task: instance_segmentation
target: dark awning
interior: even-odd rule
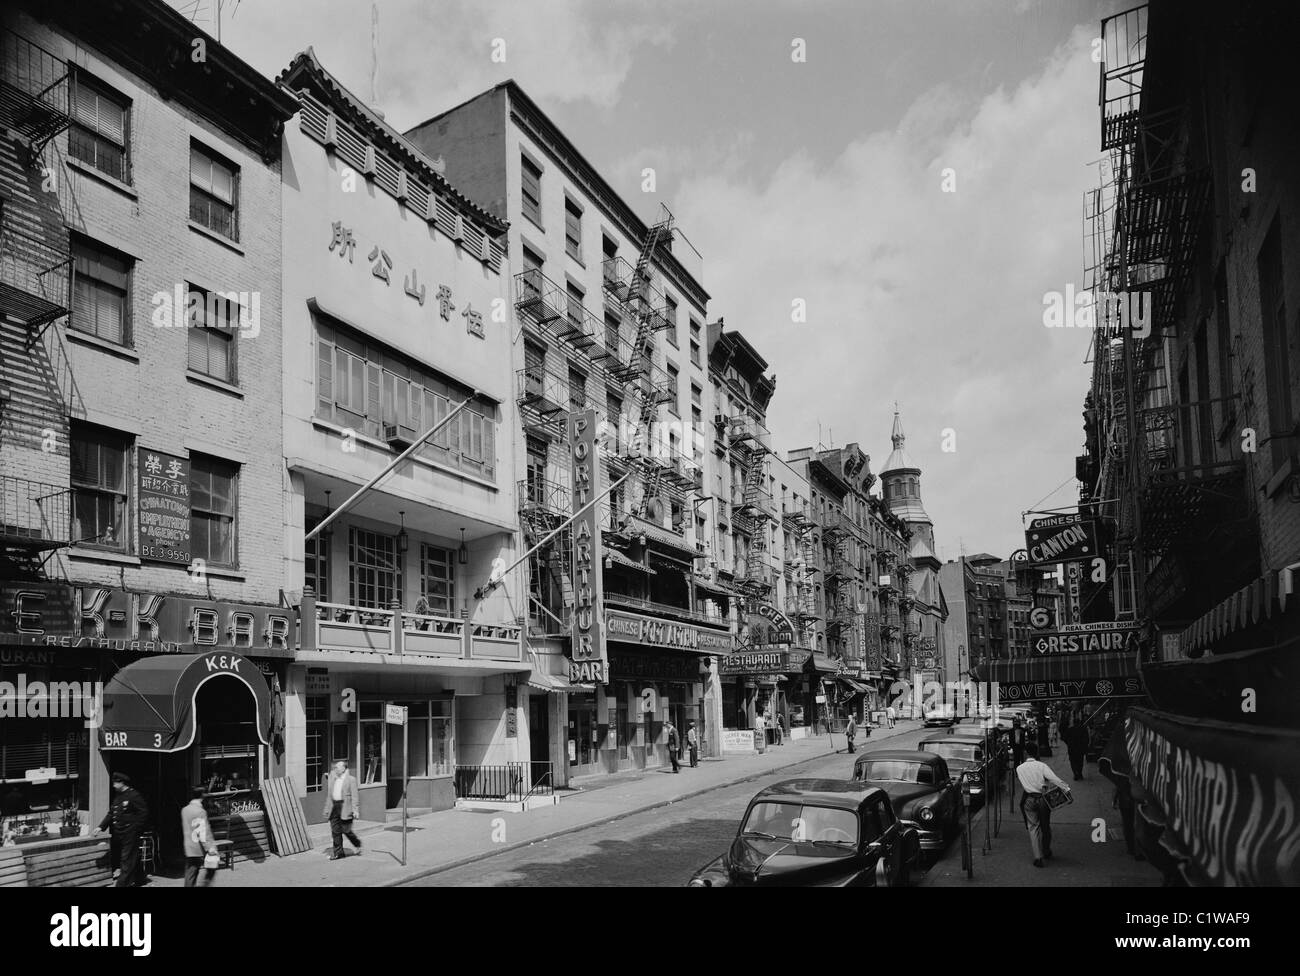
[[[802,668],[803,672],[813,671],[825,673],[835,673],[840,669],[837,661],[827,655],[817,652],[812,652],[805,658]]]
[[[867,693],[873,690],[866,685],[853,678],[840,675],[836,679],[855,693]]]
[[[242,694],[236,681],[252,695],[256,711],[256,734],[263,744],[271,744],[272,695],[264,676],[252,662],[239,655],[227,653],[163,655],[145,658],[121,668],[104,689],[103,723],[99,731],[101,749],[155,752],[178,752],[193,744],[196,728],[195,703],[199,688],[212,679],[226,679],[230,695]]]
[[[1138,672],[1135,657],[1131,654],[1064,654],[1060,655],[1038,655],[993,661],[973,668],[980,681],[996,681],[1000,683],[1026,683],[1071,681],[1092,678],[1112,678],[1137,677]]]

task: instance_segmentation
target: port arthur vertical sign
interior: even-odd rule
[[[574,683],[609,683],[609,665],[601,611],[603,606],[601,536],[598,505],[593,506],[573,522],[572,588],[574,596],[570,681]],[[567,421],[568,442],[572,457],[572,501],[574,513],[579,512],[600,494],[600,463],[596,451],[597,418],[594,409],[570,415]]]
[[[1070,562],[1088,561],[1099,555],[1095,520],[1076,513],[1040,518],[1031,521],[1026,530],[1026,548],[1030,566],[1044,566]]]

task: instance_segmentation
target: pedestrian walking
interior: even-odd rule
[[[181,811],[182,836],[184,840],[185,862],[184,886],[188,888],[199,886],[205,887],[210,885],[215,877],[218,860],[217,846],[211,830],[207,811],[203,805],[204,791],[200,786],[191,789],[189,802]]]
[[[777,716],[777,726],[776,730],[778,738],[778,744],[783,745],[786,734],[786,719],[783,713]]]
[[[673,772],[678,774],[680,770],[678,755],[679,745],[678,733],[672,722],[668,721],[666,724],[666,729],[668,750]]]
[[[1057,718],[1053,715],[1049,723],[1049,743],[1053,746],[1059,745],[1059,724]]]
[[[141,834],[149,815],[148,806],[139,792],[132,787],[130,776],[119,772],[112,775],[112,788],[114,795],[110,802],[110,810],[98,827],[98,831],[111,830],[111,854],[113,861],[119,865],[119,872],[115,887],[131,887],[143,884],[140,854]]]
[[[689,753],[691,767],[695,769],[698,765],[699,738],[694,721],[688,723],[688,730],[686,734],[686,740]]]
[[[1086,750],[1089,742],[1089,736],[1086,724],[1078,723],[1070,726],[1062,735],[1067,748],[1070,763],[1075,781],[1083,780],[1083,775]]]
[[[896,713],[894,706],[892,704],[887,707],[886,713],[888,726],[891,729],[895,727]]]
[[[847,741],[847,752],[852,754],[855,750],[855,740],[857,728],[854,716],[850,713],[846,724],[845,733]]]
[[[1020,808],[1029,835],[1034,867],[1043,867],[1045,859],[1052,857],[1052,837],[1050,821],[1051,808],[1043,795],[1051,786],[1058,786],[1069,792],[1069,788],[1059,779],[1047,765],[1039,760],[1037,744],[1031,741],[1025,745],[1027,760],[1017,767],[1016,774],[1022,788]]]
[[[363,843],[353,830],[353,821],[359,811],[359,791],[356,777],[350,772],[347,760],[337,760],[327,777],[323,814],[328,818],[331,829],[332,847],[329,860],[344,858],[343,837],[347,837],[355,849],[361,849]]]

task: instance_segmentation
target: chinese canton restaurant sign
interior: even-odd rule
[[[141,448],[139,452],[138,475],[138,498],[140,547],[139,554],[142,559],[188,565],[191,561],[190,461],[186,459]]]

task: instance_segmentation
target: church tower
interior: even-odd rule
[[[892,512],[904,521],[913,530],[913,558],[923,560],[928,557],[938,563],[934,551],[933,524],[922,504],[920,483],[921,469],[914,463],[905,450],[905,437],[899,412],[895,409],[892,438],[893,449],[886,462],[880,476],[884,501]],[[924,550],[917,552],[916,541],[924,542]]]

